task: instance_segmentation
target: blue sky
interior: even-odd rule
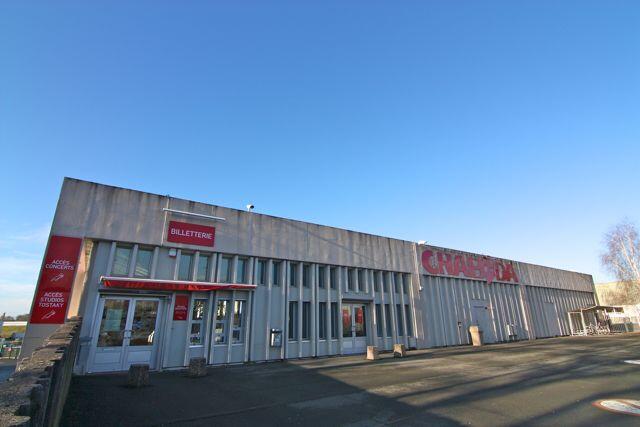
[[[28,311],[63,175],[239,208],[252,201],[260,212],[351,229],[591,273],[598,280],[609,280],[597,261],[603,233],[620,218],[640,219],[638,164],[640,150],[640,2],[538,1],[522,2],[420,1],[396,2],[47,2],[38,5],[7,1],[0,4],[0,143],[2,147],[0,238],[0,312],[15,314]]]

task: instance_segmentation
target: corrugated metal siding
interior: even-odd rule
[[[521,284],[540,287],[561,289],[588,292],[593,292],[594,288],[593,279],[591,275],[563,270],[520,262],[516,262],[515,265],[518,272]]]
[[[548,323],[555,320],[549,319],[544,309],[544,302],[554,303],[557,314],[557,320],[559,324],[561,335],[570,335],[570,329],[568,317],[568,312],[579,308],[595,305],[594,294],[590,292],[573,291],[531,286],[525,286],[525,296],[532,323],[531,327],[534,337],[539,338],[554,336]]]
[[[416,301],[416,307],[422,311],[422,318],[424,323],[426,347],[430,347],[469,344],[468,328],[472,323],[473,300],[485,300],[490,308],[490,316],[494,328],[493,332],[496,341],[508,341],[507,324],[516,325],[519,340],[529,338],[521,307],[518,286],[495,282],[489,285],[486,282],[459,278],[451,278],[422,275],[423,291],[419,301]],[[460,321],[461,327],[457,328]]]

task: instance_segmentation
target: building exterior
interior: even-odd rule
[[[131,363],[148,363],[153,370],[186,366],[192,357],[205,357],[210,365],[366,352],[367,344],[390,350],[395,342],[416,348],[470,344],[468,326],[479,325],[488,343],[566,335],[570,334],[567,311],[595,304],[592,276],[265,215],[66,178],[63,184],[23,346],[23,356],[30,354],[60,323],[73,316],[82,316],[81,346],[76,363],[76,373],[126,370]]]
[[[624,313],[628,318],[634,331],[640,330],[640,283],[628,282],[619,282],[595,283],[595,290],[599,304],[613,306],[617,306],[622,308]]]

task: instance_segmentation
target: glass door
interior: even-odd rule
[[[357,304],[343,304],[342,309],[343,339],[343,353],[361,353],[366,351],[367,340],[366,323],[366,313],[365,306]]]
[[[160,299],[121,297],[106,297],[100,299],[98,310],[101,314],[100,322],[96,326],[88,370],[90,372],[104,372],[126,370],[132,363],[148,363],[151,369],[155,368],[156,338],[160,304]]]

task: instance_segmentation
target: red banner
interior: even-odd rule
[[[167,232],[167,241],[176,243],[180,243],[192,245],[214,247],[215,229],[214,227],[175,221],[170,221]]]
[[[175,300],[173,316],[173,320],[180,321],[187,320],[188,316],[188,312],[189,298],[187,295],[176,295]]]
[[[494,281],[520,283],[512,263],[504,260],[482,256],[474,256],[470,254],[466,254],[452,253],[434,250],[425,250],[422,254],[422,264],[425,270],[430,274],[452,276],[457,277],[461,275],[467,278],[483,280],[490,284]]]
[[[82,239],[62,236],[52,236],[50,240],[36,291],[36,296],[32,310],[30,322],[36,324],[62,324],[65,320],[67,308],[76,271]]]

